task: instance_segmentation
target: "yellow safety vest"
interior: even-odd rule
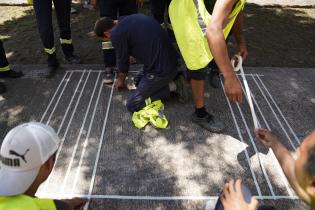
[[[207,11],[204,4],[204,0],[172,0],[169,9],[169,14],[176,40],[180,50],[188,69],[193,70],[198,70],[206,67],[213,58],[213,57],[210,51],[206,36],[205,35],[207,27],[211,19],[211,15]],[[229,16],[229,21],[223,31],[225,37],[226,39],[233,25],[237,16],[244,7],[246,0],[238,0],[233,10]]]
[[[56,210],[56,207],[53,200],[49,199],[43,199],[35,198],[25,195],[20,195],[16,196],[8,196],[6,197],[0,196],[0,210]]]

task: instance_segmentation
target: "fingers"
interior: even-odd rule
[[[267,129],[259,128],[257,129],[255,129],[255,133],[256,137],[262,140],[263,140],[267,137],[266,136],[269,131]]]
[[[258,205],[258,203],[257,198],[256,200],[253,196],[251,199],[251,202],[249,206],[250,210],[256,210]]]

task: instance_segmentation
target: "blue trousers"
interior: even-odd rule
[[[37,21],[37,24],[41,40],[45,48],[50,49],[54,47],[54,36],[52,20],[52,1],[54,4],[57,18],[58,26],[59,24],[60,37],[63,39],[71,40],[70,18],[71,4],[71,0],[33,0],[33,5]],[[62,49],[65,55],[73,54],[73,44],[62,44]]]
[[[128,98],[127,103],[127,108],[131,113],[138,111],[144,107],[145,107],[145,100],[150,97],[152,102],[153,101],[161,99],[162,100],[168,98],[170,95],[170,90],[168,84],[175,78],[176,74],[174,75],[170,75],[166,77],[160,77],[153,75],[155,74],[147,73],[142,74],[138,80],[139,81],[135,81],[137,88],[137,89],[132,92],[131,93]]]
[[[99,0],[99,7],[100,17],[110,17],[115,20],[120,16],[124,16],[133,14],[137,13],[137,9],[136,0]],[[105,67],[112,67],[116,65],[116,57],[114,49],[104,49],[103,51],[103,55]]]
[[[3,67],[5,67],[9,65],[7,60],[5,52],[2,41],[0,39],[0,68]]]

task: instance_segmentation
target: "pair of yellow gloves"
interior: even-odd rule
[[[152,103],[150,98],[149,98],[144,102],[146,102],[146,106],[142,109],[140,111],[136,112],[133,113],[132,120],[135,126],[140,129],[144,127],[150,122],[154,127],[159,128],[166,128],[168,124],[168,119],[167,121],[166,117],[163,112],[164,108],[164,104],[159,100],[153,102]]]

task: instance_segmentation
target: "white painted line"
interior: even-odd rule
[[[111,104],[112,100],[113,92],[115,83],[113,83],[111,91],[109,100],[108,101],[106,113],[102,130],[102,135],[101,133],[100,141],[97,154],[96,159],[94,166],[93,173],[90,186],[89,193],[89,197],[88,199],[90,200],[90,196],[92,195],[95,179],[97,168],[99,160],[101,150],[103,141],[104,140],[104,136],[107,123],[107,121]],[[84,208],[86,210],[88,209],[90,201],[88,201]],[[117,75],[115,73],[115,80]]]
[[[277,109],[283,119],[293,135],[297,143],[300,144],[301,142],[298,137],[297,137],[295,132],[294,132],[292,128],[284,116],[281,110],[278,106],[273,97],[270,93],[269,91],[261,79],[258,77],[259,80],[263,86],[269,96]]]
[[[144,196],[114,195],[97,195],[75,194],[70,194],[72,195],[64,194],[65,195],[57,194],[41,194],[37,197],[44,198],[56,199],[65,198],[70,198],[75,197],[89,199],[101,199],[122,200],[145,200],[166,201],[187,200],[216,200],[220,197],[216,196]],[[259,200],[276,200],[280,199],[293,200],[299,200],[299,198],[295,196],[296,197],[284,196],[254,196],[256,195],[252,196]]]
[[[40,120],[41,124],[42,123],[51,105],[57,94],[57,93],[59,90],[65,79],[68,74],[68,72],[66,72],[64,76],[60,82],[56,90],[55,91],[55,92],[48,105]]]
[[[273,150],[269,148],[269,152],[271,153],[272,158],[273,158],[276,165],[277,170],[281,177],[283,182],[284,183],[290,197],[294,197],[293,196],[292,190],[289,188],[289,184],[287,180],[279,163],[273,152]],[[257,102],[254,96],[251,91],[252,96],[251,96],[259,112],[262,117],[264,122],[266,125],[268,130],[270,130],[270,127],[263,114],[258,103]],[[241,83],[242,89],[244,92],[244,89],[242,85]]]
[[[261,196],[262,195],[260,187],[257,181],[256,175],[255,174],[251,166],[251,161],[249,157],[247,149],[246,149],[244,145],[244,149],[245,153],[248,163],[252,176],[254,180],[257,191],[259,196]],[[241,142],[245,144],[243,137],[240,131],[239,125],[238,124],[233,110],[230,102],[226,95],[225,96],[226,99],[232,115],[233,120],[237,130],[239,137],[241,141]],[[221,78],[220,79],[221,84],[223,91],[224,89],[224,87]]]
[[[269,179],[269,177],[266,172],[265,169],[265,168],[260,158],[260,155],[257,149],[256,145],[252,136],[251,131],[250,131],[244,116],[239,104],[237,102],[236,104],[237,106],[239,111],[244,124],[247,132],[250,138],[250,140],[256,153],[259,164],[263,172],[265,178],[267,182],[269,188],[272,195],[273,196],[275,196],[275,194],[273,190],[273,188]]]
[[[73,184],[71,191],[72,195],[73,194],[77,183],[79,178],[79,172],[80,174],[82,164],[86,149],[92,126],[92,125],[94,121],[95,116],[100,97],[104,84],[104,82],[103,81],[99,90],[98,95],[94,108],[92,116],[88,130],[88,132],[84,142],[83,147],[80,158],[79,164],[76,170],[76,173]],[[113,84],[114,86],[114,83]]]
[[[280,120],[274,110],[266,96],[261,88],[258,83],[254,76],[252,76],[252,77],[260,91],[263,96],[265,100],[269,106],[272,112],[276,118],[277,122],[278,122],[282,130],[285,134],[289,141],[291,145],[294,149],[295,151],[296,149],[296,148],[292,141],[287,132],[284,128]]]
[[[62,194],[64,193],[64,189],[69,176],[70,170],[71,170],[74,159],[77,149],[78,148],[80,139],[85,125],[88,114],[90,112],[90,108],[94,97],[95,92],[99,82],[99,77],[100,79],[101,72],[99,72],[98,75],[97,79],[95,83],[93,91],[91,95],[89,103],[87,108],[86,111],[83,122],[80,129],[79,134],[76,140],[76,143],[71,156],[70,162],[67,169],[66,174],[61,187],[60,192]],[[95,107],[94,108],[95,110]],[[91,125],[91,122],[90,123]]]
[[[85,70],[68,70],[65,72],[82,72]],[[89,70],[92,72],[103,72],[106,70]],[[127,72],[131,73],[137,73],[140,71],[131,70]],[[261,77],[264,77],[264,75],[260,74],[255,74]],[[246,76],[252,76],[252,74],[243,74]],[[239,75],[241,74],[237,74],[235,75]]]
[[[65,138],[67,134],[71,123],[75,112],[79,102],[82,95],[83,89],[84,89],[90,74],[89,72],[88,75],[86,79],[83,87],[80,94],[74,109],[73,109],[71,117],[69,121],[65,132],[62,138],[61,139],[60,145],[57,152],[55,160],[55,164],[56,166],[58,159],[59,161],[59,156],[65,140]],[[72,96],[71,100],[64,115],[61,125],[60,125],[57,133],[58,135],[61,128],[63,125],[65,119],[72,104],[74,98],[82,81],[82,79],[85,74],[85,71],[81,76],[81,77]],[[53,173],[55,169],[55,167],[54,166],[51,173],[51,177],[50,175],[45,182],[45,187],[44,185],[43,191],[46,192],[48,186]]]
[[[54,107],[46,123],[48,126],[50,122],[54,112],[55,112],[55,110],[58,105],[62,95],[63,95],[64,91],[68,84],[68,82],[71,78],[72,74],[72,72],[70,72],[70,76],[67,78],[67,82],[65,86],[63,88],[60,94]]]
[[[61,124],[60,123],[59,127],[57,131],[58,136],[59,135],[62,128],[65,120],[68,115],[68,113],[72,105],[74,99],[82,82],[82,80],[86,72],[83,72],[79,80],[75,90],[67,107],[65,114],[64,113],[63,118]],[[91,73],[88,73],[88,77],[90,74]],[[85,83],[86,85],[86,81],[87,81],[86,79]],[[82,94],[82,91],[81,92]],[[67,133],[67,130],[66,131]]]

